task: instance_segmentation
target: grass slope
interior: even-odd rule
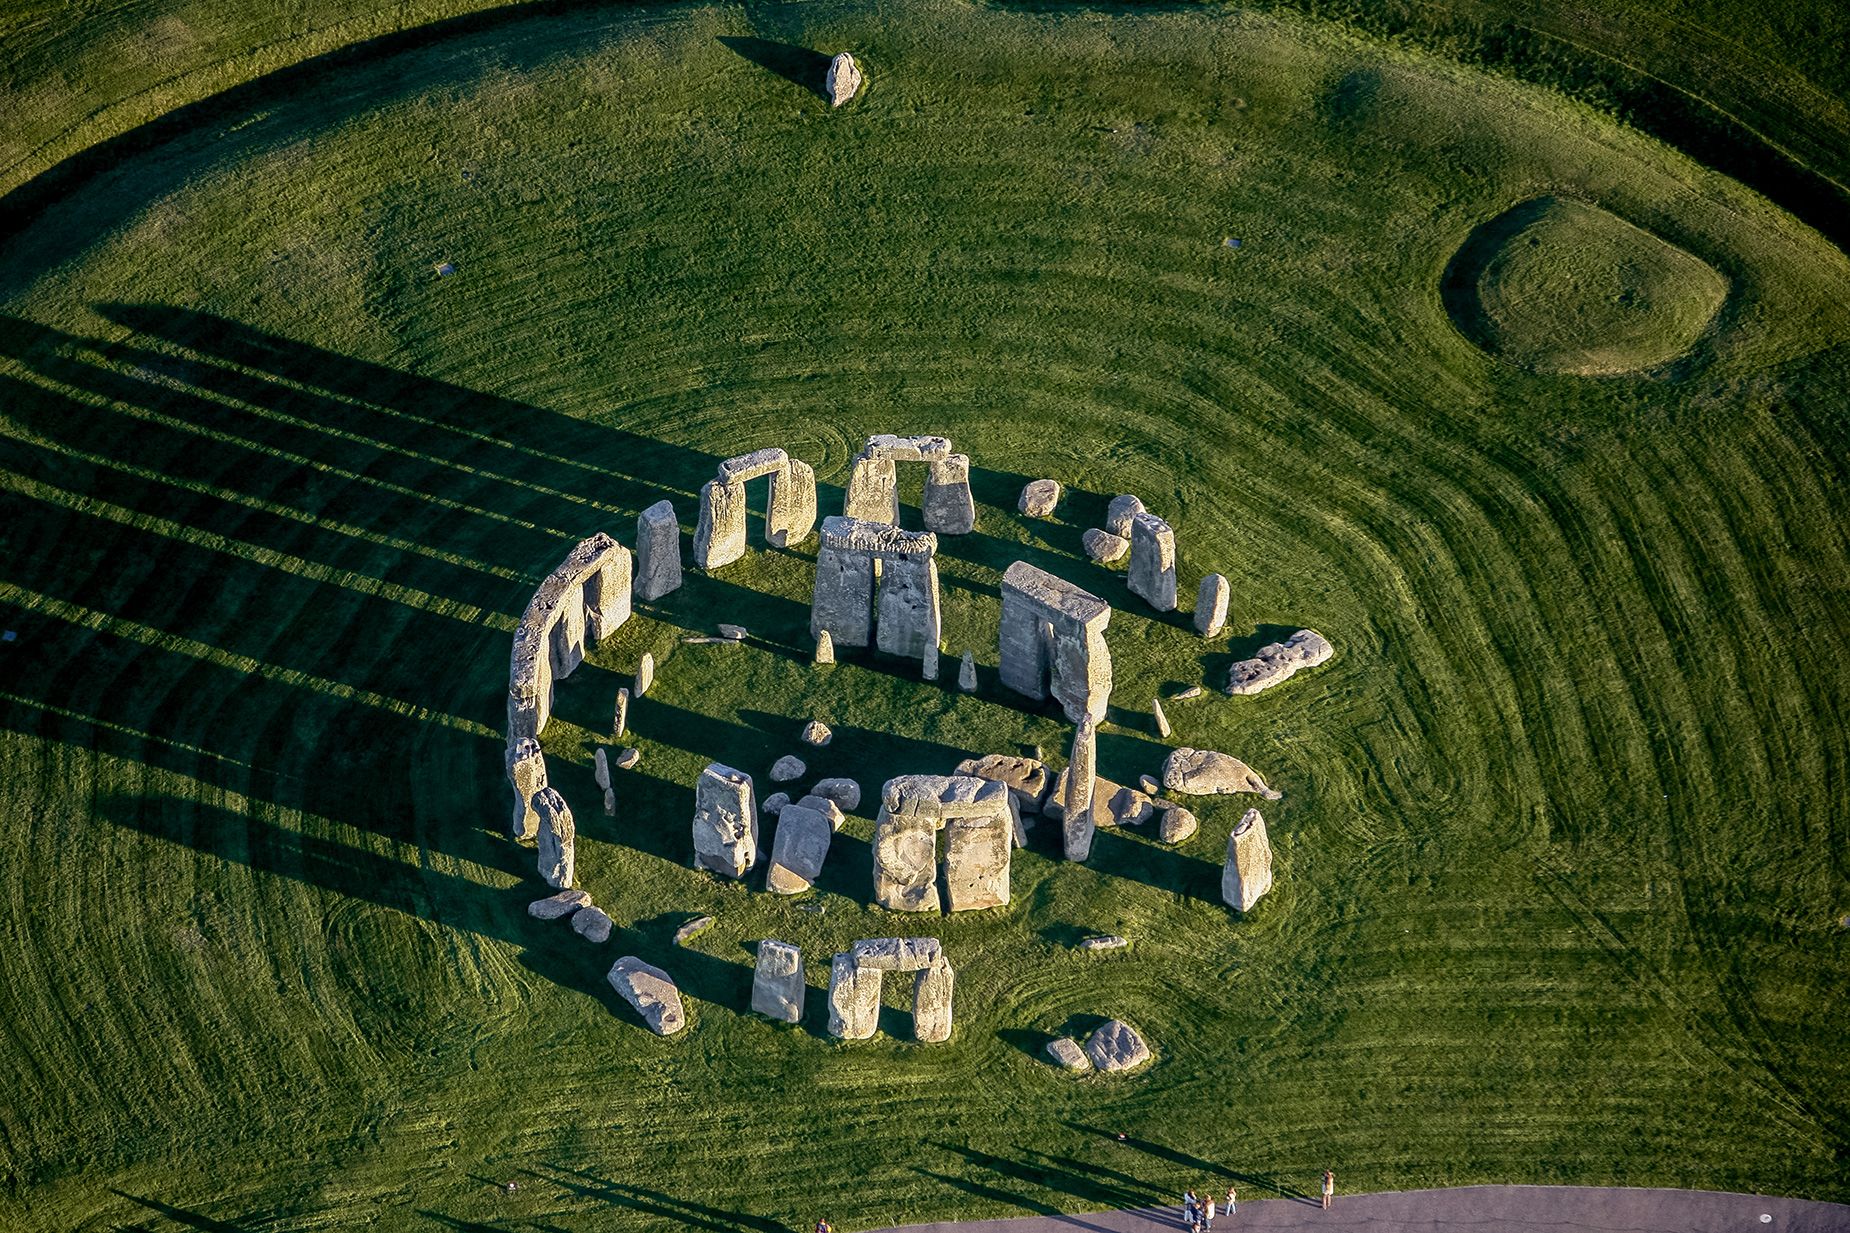
[[[560,13],[444,41],[322,82],[104,173],[0,253],[0,608],[18,640],[0,645],[0,883],[14,928],[0,944],[0,1169],[23,1228],[782,1228],[828,1211],[842,1225],[1144,1202],[1232,1174],[1260,1194],[1305,1189],[1328,1162],[1356,1189],[1496,1180],[1649,1183],[1850,1195],[1846,805],[1845,258],[1737,185],[1556,99],[1302,24],[1223,14],[1015,13],[910,5]],[[1270,695],[1175,705],[1176,739],[1243,755],[1287,794],[1269,811],[1281,883],[1248,921],[1216,905],[1219,849],[1241,802],[1213,804],[1182,851],[1108,834],[1085,868],[1025,853],[1008,911],[934,922],[959,970],[958,1031],[948,1046],[840,1045],[743,1014],[754,938],[801,942],[818,984],[828,951],[902,922],[866,906],[868,819],[850,822],[811,910],[687,869],[691,774],[710,757],[762,772],[813,714],[837,727],[816,773],[943,770],[964,751],[1060,742],[1053,715],[923,687],[882,661],[805,666],[809,551],[758,553],[647,610],[564,686],[546,745],[581,822],[583,878],[621,928],[607,950],[527,918],[532,856],[501,838],[500,717],[509,631],[528,594],[570,541],[670,495],[686,520],[718,457],[774,443],[815,464],[833,510],[859,436],[944,431],[975,459],[980,532],[944,543],[947,644],[994,670],[994,579],[1012,559],[1031,559],[1111,597],[1118,683],[1101,769],[1127,779],[1161,760],[1146,701],[1301,623],[1330,635],[1338,658]],[[1674,379],[1542,376],[1496,362],[1453,329],[1438,287],[1472,230],[1519,201],[1568,190],[1666,238],[1728,279],[1728,302]],[[1134,491],[1177,524],[1185,592],[1210,568],[1234,581],[1233,635],[1213,647],[1144,610],[1077,549],[1115,491]],[[632,723],[646,754],[613,820],[598,814],[588,762],[616,688],[646,648],[665,663]],[[1108,1013],[1135,1019],[1161,1054],[1141,1077],[1069,1080],[1036,1058],[1044,1039]],[[690,993],[692,1030],[669,1042],[646,1036],[601,982],[612,957],[633,952],[669,967]],[[865,52],[870,89],[839,114],[778,71],[838,45]],[[1012,515],[1020,483],[1046,473],[1072,489],[1053,523]],[[680,645],[722,618],[754,630],[750,648]],[[1128,953],[1087,959],[1068,944],[1091,929],[1133,937]],[[667,940],[682,921],[718,917],[687,951]]]

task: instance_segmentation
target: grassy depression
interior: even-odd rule
[[[8,242],[0,273],[0,655],[0,886],[13,924],[0,949],[0,1173],[23,1227],[776,1228],[1151,1202],[1232,1174],[1254,1195],[1305,1190],[1330,1161],[1354,1188],[1492,1181],[1605,1181],[1850,1195],[1846,766],[1845,257],[1741,187],[1559,100],[1309,25],[1231,13],[1010,12],[946,4],[549,12],[341,70],[119,163]],[[1212,804],[1182,850],[1107,834],[1086,867],[1058,862],[1045,835],[1019,861],[1007,910],[918,922],[869,907],[868,817],[850,819],[816,894],[796,903],[689,869],[692,776],[715,757],[762,775],[813,715],[837,730],[812,774],[944,771],[966,752],[1061,747],[1062,724],[995,691],[995,580],[1024,558],[1110,598],[1117,681],[1100,767],[1123,780],[1161,764],[1147,702],[1302,624],[1329,635],[1337,658],[1268,695],[1175,704],[1175,739],[1240,755],[1286,794],[1268,810],[1280,885],[1245,921],[1217,904],[1218,863],[1237,808]],[[531,918],[532,854],[506,841],[500,735],[510,633],[529,594],[572,541],[670,497],[691,532],[697,491],[721,457],[772,444],[814,464],[833,513],[858,439],[877,431],[943,432],[974,459],[978,533],[943,542],[946,649],[975,648],[986,688],[964,697],[875,658],[811,671],[805,625],[814,546],[761,551],[646,608],[561,688],[548,757],[580,821],[582,879],[619,926],[605,949]],[[1448,263],[1487,222],[1540,197],[1589,203],[1726,279],[1727,301],[1679,361],[1593,381],[1501,361],[1456,330],[1442,290]],[[936,1048],[889,1036],[849,1047],[745,1013],[752,942],[771,935],[803,944],[813,986],[849,940],[924,925],[959,969],[956,1035]],[[1078,546],[1117,491],[1135,492],[1177,527],[1184,595],[1210,569],[1233,581],[1232,633],[1211,645],[1140,605]],[[1159,1051],[1140,1076],[1070,1080],[1037,1058],[1050,1032],[1121,1014]],[[646,649],[663,665],[631,723],[644,756],[604,818],[589,768],[616,690]],[[671,1041],[646,1035],[602,981],[619,953],[664,965],[689,994],[690,1030]],[[834,113],[797,69],[842,46],[865,58],[867,92]],[[1044,474],[1070,487],[1053,520],[1015,516],[1019,485]],[[682,644],[725,619],[753,630],[744,648]],[[1128,951],[1085,957],[1069,943],[1095,929],[1131,937]],[[1604,222],[1566,247],[1573,262],[1619,242]],[[700,914],[718,922],[684,949],[669,938]]]

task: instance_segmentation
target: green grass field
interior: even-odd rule
[[[1354,1190],[1503,1181],[1695,1186],[1850,1199],[1850,502],[1850,262],[1833,242],[1750,188],[1562,93],[1284,12],[985,7],[947,1],[869,6],[557,8],[503,16],[292,76],[92,167],[0,247],[0,685],[0,1226],[30,1230],[794,1228],[1143,1204],[1234,1175],[1251,1198],[1308,1191],[1326,1163]],[[1117,681],[1100,770],[1132,781],[1180,743],[1238,754],[1286,794],[1267,808],[1280,884],[1246,920],[1219,905],[1219,857],[1244,798],[1210,801],[1182,849],[1106,832],[1087,866],[1060,862],[1047,829],[1017,858],[1010,908],[934,921],[870,907],[869,816],[848,822],[816,894],[793,902],[691,871],[691,781],[711,758],[763,774],[813,715],[837,730],[811,770],[878,782],[1036,743],[1057,758],[1067,728],[995,689],[996,580],[1024,558],[1110,598]],[[510,634],[529,594],[572,542],[670,496],[691,533],[697,490],[723,456],[775,444],[814,464],[831,514],[862,436],[941,431],[974,459],[979,531],[941,544],[947,650],[976,649],[985,687],[965,697],[872,656],[812,670],[806,633],[813,549],[761,551],[646,608],[564,685],[545,740],[555,781],[579,814],[581,880],[619,924],[605,948],[528,917],[533,856],[506,839],[501,730]],[[1640,373],[1586,378],[1492,356],[1458,325],[1448,270],[1491,220],[1541,197],[1599,206],[1614,226],[1570,215],[1506,282],[1525,336],[1553,354],[1585,343],[1636,229],[1653,320]],[[880,1039],[845,1046],[821,1029],[827,956],[858,936],[938,932],[958,972],[957,1031],[945,1046],[912,1045],[897,988]],[[1114,492],[1134,492],[1176,525],[1184,596],[1211,569],[1233,580],[1231,635],[1210,644],[1137,602],[1078,546]],[[1329,635],[1337,658],[1262,697],[1173,703],[1170,742],[1151,731],[1147,704],[1301,625]],[[1045,1040],[1114,1014],[1137,1023],[1159,1054],[1139,1075],[1068,1079],[1040,1059]],[[603,818],[589,767],[615,695],[645,649],[664,663],[630,723],[645,756]],[[806,948],[812,1013],[792,1028],[746,1014],[753,941],[771,935]],[[669,968],[690,1000],[688,1031],[649,1036],[602,979],[629,952]],[[863,56],[869,88],[835,114],[807,83],[835,48]],[[1046,474],[1070,489],[1051,522],[1014,514],[1020,484]],[[744,648],[680,644],[728,619],[754,631]],[[1094,930],[1128,935],[1128,951],[1089,957],[1071,944]],[[703,913],[718,922],[683,950],[672,933]]]

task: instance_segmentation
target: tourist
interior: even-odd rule
[[[815,1229],[815,1233],[834,1233],[833,1226],[825,1219],[818,1219]]]
[[[1322,1184],[1321,1204],[1322,1208],[1327,1210],[1332,1205],[1334,1190],[1334,1174],[1332,1170],[1326,1168],[1323,1175]]]
[[[1183,1224],[1192,1232],[1198,1229],[1198,1202],[1195,1194],[1191,1188],[1185,1192],[1182,1206],[1183,1218]]]
[[[1223,1210],[1223,1214],[1231,1220],[1236,1211],[1236,1192],[1234,1187],[1230,1185],[1227,1192]]]
[[[1203,1228],[1206,1233],[1212,1233],[1213,1222],[1216,1215],[1216,1204],[1211,1192],[1206,1199],[1203,1208]]]

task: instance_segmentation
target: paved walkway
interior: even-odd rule
[[[1797,1199],[1680,1190],[1530,1186],[1487,1186],[1346,1196],[1339,1193],[1331,1210],[1321,1210],[1315,1199],[1275,1199],[1240,1202],[1235,1218],[1216,1217],[1214,1233],[1253,1233],[1282,1230],[1324,1233],[1850,1233],[1850,1206]],[[1073,1215],[1054,1214],[994,1220],[913,1225],[887,1233],[1172,1233],[1182,1228],[1179,1206],[1164,1209]]]

